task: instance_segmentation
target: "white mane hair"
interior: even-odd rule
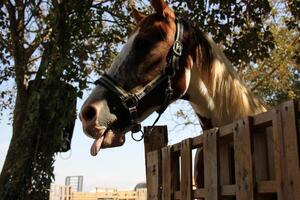
[[[208,58],[202,58],[201,48],[199,45],[196,50],[196,59],[192,68],[191,75],[191,81],[187,92],[190,97],[191,104],[196,113],[206,118],[211,119],[213,126],[221,126],[229,123],[242,117],[254,115],[266,111],[266,109],[262,102],[256,97],[238,76],[229,60],[228,60],[223,52],[209,36],[205,36],[211,48],[212,57],[211,58],[210,66],[204,66],[200,59],[210,59]]]

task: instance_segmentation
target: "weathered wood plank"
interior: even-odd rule
[[[221,188],[221,192],[222,196],[235,196],[236,194],[236,185],[234,184],[230,185],[222,185]]]
[[[223,138],[221,137],[232,136],[233,134],[233,126],[232,124],[228,124],[228,125],[223,126],[219,128],[219,137]]]
[[[202,188],[200,189],[193,190],[193,199],[204,199],[205,197],[206,191],[207,190]]]
[[[253,117],[253,126],[265,127],[272,126],[272,122],[273,116],[274,116],[272,112],[268,111],[269,112],[264,112],[257,115]]]
[[[149,152],[147,154],[147,165],[146,169],[147,187],[147,199],[150,200],[161,200],[161,174],[161,151],[159,150],[155,151]]]
[[[279,200],[283,200],[287,199],[292,200],[300,200],[300,182],[299,161],[296,124],[296,112],[295,108],[294,101],[288,101],[277,107],[276,113],[276,117],[274,120],[274,143],[276,151],[275,152],[275,167],[277,184],[278,198]]]
[[[167,126],[157,126],[151,127],[153,126],[146,126],[148,127],[144,127],[144,142],[145,152],[145,157],[147,157],[146,154],[149,152],[156,150],[158,150],[168,145],[168,133]]]
[[[174,199],[177,200],[181,200],[181,191],[175,191],[174,195]]]
[[[162,199],[165,200],[171,200],[173,199],[172,182],[172,148],[171,146],[167,146],[162,149]]]
[[[190,139],[186,139],[181,142],[181,180],[180,185],[181,195],[181,199],[188,200],[192,200],[192,179],[193,181],[192,172],[192,140]]]
[[[181,142],[178,143],[171,146],[173,146],[173,151],[177,153],[179,153],[181,149]]]
[[[261,181],[257,183],[257,192],[261,194],[276,193],[277,191],[276,185],[276,181],[272,180],[273,181]]]
[[[192,148],[195,149],[193,148],[198,148],[203,146],[203,135],[202,134],[192,139]]]
[[[204,185],[207,192],[206,191],[206,196],[205,198],[209,200],[219,200],[220,198],[219,177],[219,163],[218,154],[219,156],[218,149],[218,133],[219,133],[218,129],[211,129],[213,130],[205,131],[204,134],[203,150],[204,162]]]
[[[266,129],[262,128],[258,128],[254,130],[251,137],[253,138],[253,147],[254,145],[253,152],[254,152],[253,157],[255,165],[255,177],[257,181],[262,181],[267,180],[269,179],[268,162],[268,155],[267,136]]]
[[[229,144],[228,144],[221,142],[220,143],[219,151],[220,165],[220,181],[221,185],[229,185],[230,183],[230,161],[230,148]]]
[[[267,148],[268,155],[268,180],[274,180],[276,179],[275,172],[274,153],[275,153],[274,143],[274,139],[273,128],[271,127],[267,127],[269,128],[266,128]]]
[[[239,200],[255,200],[254,193],[254,177],[252,152],[252,141],[251,132],[252,122],[252,118],[245,118],[235,123],[234,136],[234,145],[235,157],[236,191],[236,198]]]
[[[230,168],[230,153],[231,153],[230,149],[233,143],[233,137],[224,137],[221,139],[219,139],[219,161],[220,169],[220,185],[227,185],[231,184],[231,180],[230,173],[231,169]],[[221,132],[225,129],[219,129],[219,136],[223,133]]]
[[[162,199],[161,196],[161,187],[162,183],[161,164],[161,148],[165,147],[167,145],[168,141],[168,135],[167,126],[156,126],[154,127],[150,126],[148,127],[144,127],[144,139],[145,157],[146,173],[147,191],[148,199],[154,200],[158,200]]]

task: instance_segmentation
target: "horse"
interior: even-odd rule
[[[96,82],[96,86],[84,103],[79,114],[85,134],[95,140],[90,151],[94,157],[101,149],[122,146],[125,141],[125,134],[130,131],[138,131],[140,122],[156,111],[161,114],[169,104],[178,99],[183,99],[188,101],[198,116],[203,130],[225,125],[242,117],[253,115],[266,111],[265,105],[252,93],[238,76],[229,60],[215,42],[198,28],[190,24],[187,20],[179,19],[164,0],[151,0],[151,5],[155,12],[147,16],[134,9],[132,15],[136,22],[136,27],[108,70]],[[201,160],[201,150],[197,150],[195,161],[195,172],[196,180],[201,168],[197,160]]]

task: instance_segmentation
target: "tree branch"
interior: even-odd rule
[[[255,85],[251,88],[252,91],[256,90],[266,79],[266,78],[271,77],[272,74],[273,76],[273,72],[274,74],[276,70],[282,67],[282,65],[278,65],[280,66],[275,67],[265,76]],[[289,46],[290,47],[296,45],[296,44],[300,38],[300,36],[299,36],[295,38]],[[298,70],[299,70],[298,66],[296,64],[295,68]]]
[[[27,21],[25,23],[24,27],[26,27],[30,22],[34,15],[32,11],[31,14]],[[43,0],[41,0],[35,5],[33,6],[37,8],[41,5],[42,1]],[[31,1],[26,2],[28,1],[25,1],[25,5],[29,4],[30,3],[27,3]]]
[[[41,43],[42,39],[40,39],[40,36],[36,36],[32,43],[29,46],[25,51],[25,59],[29,60],[29,59],[35,51],[39,46]]]

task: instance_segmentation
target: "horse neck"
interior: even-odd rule
[[[211,120],[213,126],[221,126],[229,123],[242,117],[254,115],[258,113],[267,111],[259,99],[255,97],[255,96],[238,77],[231,64],[224,54],[211,39],[207,38],[210,47],[198,46],[195,50],[196,59],[193,60],[194,64],[191,70],[191,78],[189,87],[187,93],[190,98],[190,102],[196,113],[201,116]],[[211,55],[206,57],[203,56],[204,48],[210,48]],[[205,59],[212,59],[208,62],[203,62]]]

